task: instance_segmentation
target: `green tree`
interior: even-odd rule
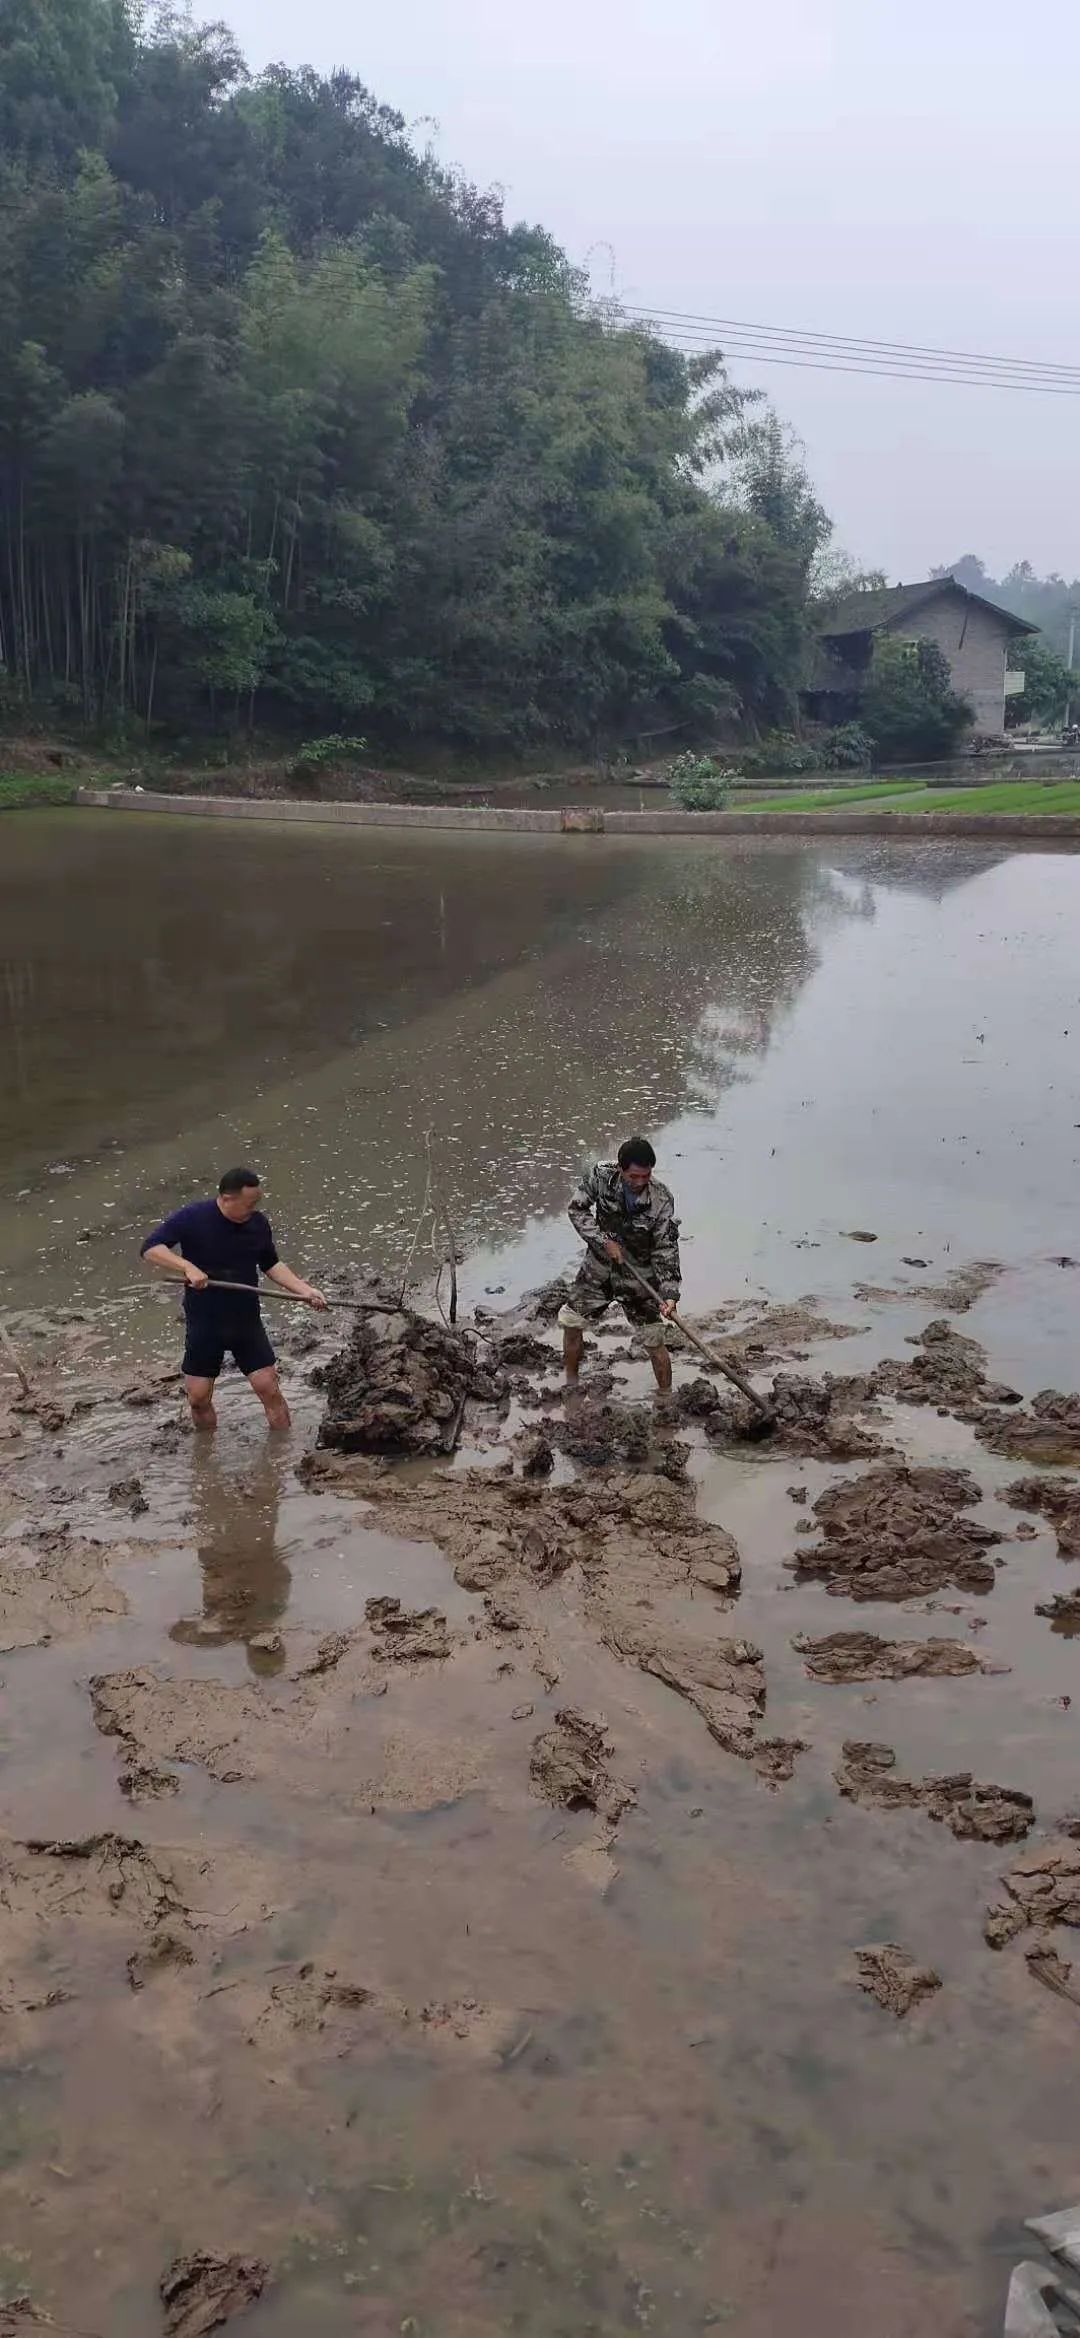
[[[1006,712],[1010,727],[1035,723],[1049,728],[1062,722],[1071,700],[1080,701],[1080,678],[1042,636],[1031,636],[1016,646],[1016,661],[1024,671],[1025,683],[1024,691],[1006,701]]]
[[[870,678],[860,702],[859,722],[873,744],[875,760],[927,762],[948,758],[974,717],[970,704],[953,691],[947,659],[936,643],[926,641],[904,642],[884,634],[876,639]]]

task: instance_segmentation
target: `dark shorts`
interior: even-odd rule
[[[203,1324],[188,1319],[182,1369],[185,1377],[214,1380],[219,1376],[226,1354],[231,1354],[239,1371],[246,1376],[273,1366],[277,1358],[260,1316],[250,1323],[235,1325],[210,1322]]]

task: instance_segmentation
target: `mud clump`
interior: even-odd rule
[[[989,1382],[986,1372],[986,1353],[979,1343],[959,1333],[942,1317],[930,1322],[914,1343],[918,1353],[903,1361],[887,1361],[876,1368],[872,1379],[877,1390],[909,1404],[934,1406],[977,1421],[984,1407],[1020,1405],[1019,1393],[1002,1384]]]
[[[669,1418],[648,1406],[596,1400],[584,1391],[571,1398],[562,1417],[545,1416],[540,1428],[553,1445],[582,1467],[599,1470],[615,1466],[656,1470],[661,1475],[676,1477],[684,1475],[689,1448],[673,1436]]]
[[[1051,1620],[1056,1625],[1080,1624],[1080,1589],[1068,1592],[1055,1594],[1046,1602],[1037,1603],[1034,1611],[1037,1616]]]
[[[607,1766],[612,1749],[604,1728],[568,1708],[557,1712],[554,1727],[534,1740],[529,1772],[538,1790],[553,1804],[574,1811],[594,1811],[612,1829],[626,1809],[635,1804],[635,1791],[615,1777]]]
[[[990,1946],[998,1948],[1030,1926],[1044,1932],[1059,1926],[1080,1927],[1080,1841],[1062,1838],[1038,1845],[1022,1855],[1002,1880],[1007,1902],[988,1909],[983,1933]]]
[[[923,1808],[933,1820],[946,1824],[957,1839],[1002,1843],[1021,1839],[1030,1831],[1035,1815],[1032,1798],[1021,1791],[973,1781],[970,1772],[912,1780],[894,1777],[896,1757],[892,1748],[874,1741],[851,1741],[843,1745],[843,1759],[834,1776],[842,1796],[859,1804],[887,1808]]]
[[[737,1546],[727,1531],[698,1517],[692,1487],[645,1472],[604,1471],[596,1483],[553,1486],[520,1479],[496,1478],[489,1470],[442,1472],[427,1485],[416,1485],[378,1468],[317,1456],[300,1470],[305,1481],[354,1492],[377,1510],[387,1530],[409,1539],[432,1540],[447,1554],[461,1588],[488,1593],[516,1580],[525,1587],[545,1588],[577,1563],[590,1589],[601,1592],[609,1579],[628,1600],[650,1595],[657,1590],[700,1587],[730,1598],[738,1591],[742,1570]]]
[[[773,1443],[780,1442],[787,1451],[840,1460],[868,1458],[883,1452],[882,1438],[860,1425],[853,1415],[873,1404],[874,1388],[870,1377],[846,1377],[825,1373],[819,1380],[799,1375],[778,1375],[768,1401],[776,1424]]]
[[[158,2288],[164,2310],[166,2338],[202,2338],[259,2301],[269,2278],[269,2265],[257,2258],[236,2255],[224,2258],[203,2251],[177,2258],[162,2278]]]
[[[804,1657],[810,1678],[835,1683],[862,1683],[875,1680],[896,1680],[914,1677],[956,1677],[986,1670],[983,1660],[964,1642],[952,1640],[900,1641],[890,1642],[864,1630],[839,1631],[815,1641],[804,1635],[794,1637],[791,1646]]]
[[[1049,1465],[1072,1465],[1080,1463],[1080,1393],[1065,1394],[1047,1389],[1033,1399],[1028,1411],[1004,1415],[990,1411],[976,1426],[976,1437],[993,1452]]]
[[[445,1617],[434,1608],[412,1611],[404,1609],[397,1598],[383,1596],[369,1599],[365,1606],[366,1619],[376,1639],[375,1655],[378,1660],[397,1662],[446,1659],[451,1653],[451,1643]]]
[[[1080,1486],[1040,1477],[1027,1477],[1016,1481],[1003,1490],[1000,1498],[1014,1508],[1041,1513],[1054,1524],[1059,1554],[1065,1558],[1080,1558]]]
[[[938,1591],[949,1585],[980,1592],[993,1588],[994,1568],[984,1553],[1003,1539],[997,1531],[958,1514],[980,1501],[980,1488],[966,1471],[947,1468],[885,1466],[825,1491],[813,1506],[825,1538],[821,1544],[800,1551],[792,1563],[798,1574],[822,1577],[831,1593],[861,1600],[901,1600]]]
[[[30,2298],[24,2294],[0,2306],[0,2338],[27,2338],[27,2332],[39,2329],[47,2331],[50,2338],[90,2338],[90,2333],[84,2331],[74,2332],[69,2325],[61,2326],[49,2315],[35,2307]]]
[[[798,1754],[805,1749],[803,1740],[761,1739],[756,1728],[765,1710],[766,1684],[761,1650],[745,1639],[720,1638],[703,1640],[671,1628],[658,1637],[651,1626],[614,1616],[601,1626],[604,1640],[614,1653],[656,1678],[690,1703],[703,1719],[712,1737],[725,1751],[750,1762],[770,1784],[789,1781]]]
[[[1071,1962],[1063,1959],[1049,1943],[1038,1943],[1025,1950],[1025,1960],[1032,1975],[1046,1987],[1075,2005],[1080,2006],[1080,1980],[1073,1978],[1074,1968]]]
[[[885,1943],[857,1949],[855,1953],[859,1984],[862,1989],[873,1996],[883,2009],[902,2019],[913,2006],[938,1991],[942,1985],[940,1977],[932,1968],[921,1966],[897,1943]]]
[[[516,1451],[522,1474],[525,1478],[537,1478],[550,1475],[554,1465],[554,1453],[550,1442],[543,1429],[538,1428],[522,1432],[516,1442]]]
[[[318,1441],[321,1447],[343,1452],[427,1455],[451,1453],[455,1448],[468,1398],[490,1404],[505,1405],[509,1391],[504,1377],[481,1363],[474,1339],[404,1311],[394,1317],[360,1321],[346,1348],[327,1365],[323,1378],[326,1404]]]

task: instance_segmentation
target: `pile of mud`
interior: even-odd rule
[[[1022,1402],[1017,1391],[987,1379],[985,1350],[974,1339],[958,1333],[944,1317],[931,1321],[912,1343],[918,1353],[904,1361],[887,1361],[878,1367],[872,1377],[876,1390],[913,1405],[932,1405],[965,1418],[978,1420],[986,1408],[1015,1406]]]
[[[728,1638],[702,1639],[671,1627],[660,1629],[654,1623],[610,1614],[601,1627],[605,1643],[617,1654],[658,1679],[689,1702],[701,1716],[714,1740],[727,1752],[752,1763],[771,1784],[786,1782],[792,1776],[796,1757],[805,1749],[803,1740],[764,1739],[756,1728],[765,1710],[766,1688],[762,1651],[748,1641]]]
[[[800,1375],[778,1374],[768,1400],[777,1426],[772,1443],[790,1452],[837,1460],[869,1458],[885,1451],[882,1439],[856,1421],[855,1414],[873,1408],[874,1390],[872,1376],[846,1377],[825,1373],[819,1380]]]
[[[989,1411],[975,1429],[979,1440],[993,1452],[1033,1462],[1061,1466],[1080,1465],[1080,1394],[1045,1390],[1033,1398],[1029,1409],[1008,1414]]]
[[[530,1763],[530,1775],[539,1792],[556,1806],[575,1811],[594,1811],[612,1830],[636,1798],[633,1788],[617,1779],[608,1767],[612,1749],[603,1724],[591,1723],[569,1708],[558,1711],[552,1728],[535,1738]]]
[[[922,1967],[897,1943],[882,1943],[855,1950],[859,1984],[868,1993],[873,1995],[879,2006],[902,2019],[914,2005],[938,1991],[942,1985],[940,1977],[932,1968]]]
[[[933,1820],[945,1823],[957,1839],[1001,1843],[1024,1839],[1035,1820],[1032,1798],[1019,1790],[975,1782],[967,1772],[914,1780],[895,1777],[895,1750],[878,1742],[849,1740],[844,1743],[842,1761],[834,1774],[841,1795],[857,1803],[882,1808],[923,1808]]]
[[[425,1455],[450,1454],[458,1443],[466,1402],[471,1398],[488,1405],[505,1406],[509,1393],[505,1377],[480,1358],[474,1338],[403,1310],[399,1315],[360,1320],[346,1348],[327,1365],[321,1377],[327,1400],[318,1442],[322,1447],[343,1452]]]
[[[1058,1552],[1064,1559],[1080,1558],[1080,1485],[1049,1478],[1028,1477],[1015,1481],[1002,1491],[1001,1498],[1012,1507],[1043,1514],[1055,1527]]]
[[[804,1656],[808,1677],[834,1683],[864,1683],[877,1680],[896,1680],[914,1677],[955,1677],[993,1669],[967,1644],[960,1641],[934,1638],[923,1641],[886,1641],[866,1631],[853,1630],[837,1632],[817,1640],[799,1634],[792,1639],[792,1648]]]
[[[1007,1900],[988,1909],[983,1932],[990,1947],[999,1948],[1030,1926],[1044,1934],[1057,1926],[1080,1927],[1080,1841],[1061,1838],[1037,1845],[1022,1855],[1002,1881]]]
[[[985,1552],[1004,1538],[995,1530],[959,1514],[981,1500],[980,1489],[970,1474],[960,1469],[887,1465],[826,1490],[813,1506],[825,1538],[820,1545],[802,1549],[790,1564],[799,1574],[823,1578],[829,1592],[858,1600],[904,1600],[954,1586],[979,1593],[992,1589],[996,1573]]]

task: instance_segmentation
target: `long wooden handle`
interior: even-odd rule
[[[673,1309],[669,1318],[677,1327],[682,1335],[701,1355],[711,1368],[718,1368],[758,1411],[769,1417],[769,1407],[747,1378],[731,1363],[713,1351],[694,1333],[677,1312]],[[631,1276],[648,1295],[655,1299],[659,1297],[656,1288],[623,1249],[621,1263]],[[593,1247],[586,1237],[588,1247]]]
[[[298,1304],[311,1305],[299,1294],[291,1292],[271,1283],[255,1286],[208,1278],[206,1285],[199,1287],[251,1296],[257,1300],[272,1298]],[[331,1297],[326,1303],[328,1308],[360,1313],[395,1313],[400,1311],[397,1303],[355,1302]]]

